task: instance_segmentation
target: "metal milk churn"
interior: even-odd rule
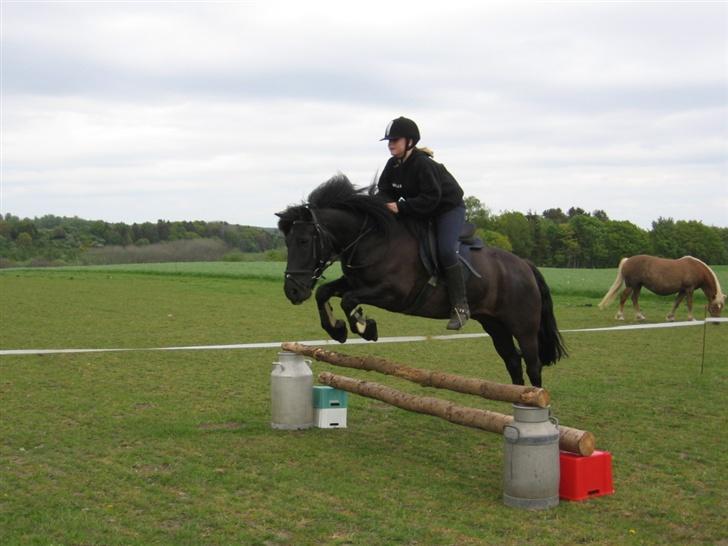
[[[312,428],[314,419],[313,400],[313,374],[308,361],[304,360],[303,356],[290,352],[278,352],[278,361],[274,362],[271,374],[271,406],[272,410],[271,423],[272,428],[289,430]]]
[[[560,474],[558,421],[550,415],[550,408],[543,408],[513,404],[514,420],[504,428],[504,487],[503,502],[509,506],[528,509],[544,509],[556,506],[559,502],[559,486]]]

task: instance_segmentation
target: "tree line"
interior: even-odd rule
[[[669,258],[678,258],[689,254],[710,264],[728,264],[728,228],[708,226],[699,221],[676,221],[671,218],[659,218],[651,223],[651,230],[646,230],[628,221],[612,221],[603,209],[589,212],[577,207],[572,207],[566,212],[559,208],[548,209],[539,214],[530,212],[526,214],[510,211],[495,215],[477,197],[466,197],[467,218],[478,227],[477,232],[487,244],[506,249],[541,266],[579,268],[616,267],[621,258],[638,254],[648,254]]]
[[[7,214],[0,217],[0,267],[19,265],[56,265],[86,263],[118,263],[144,261],[238,260],[253,255],[265,259],[285,259],[285,243],[278,229],[238,225],[225,222],[185,221],[165,221],[125,224],[50,215],[31,219]],[[575,206],[565,212],[558,208],[547,209],[540,214],[509,211],[494,215],[477,197],[465,198],[468,220],[476,225],[478,235],[489,245],[506,249],[541,266],[577,268],[615,267],[622,257],[645,253],[670,258],[692,255],[710,264],[728,264],[728,228],[707,226],[700,222],[659,218],[646,230],[628,221],[611,220],[603,210],[588,212]]]
[[[160,256],[170,256],[169,248],[192,250],[198,253],[205,249],[204,258],[210,258],[210,247],[220,248],[223,253],[259,253],[281,248],[284,244],[282,236],[277,229],[238,225],[225,222],[183,221],[168,221],[164,220],[132,224],[87,220],[76,217],[64,217],[49,215],[38,218],[20,218],[10,213],[0,217],[0,265],[9,266],[17,264],[42,265],[54,265],[84,263],[83,257],[91,253],[98,258],[100,249],[128,249],[142,247],[156,247]],[[150,249],[143,253],[151,259],[155,253]],[[201,240],[214,241],[218,244],[202,244]],[[139,251],[125,255],[141,255]],[[192,241],[185,246],[182,241]]]

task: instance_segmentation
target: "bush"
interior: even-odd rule
[[[151,263],[197,261],[218,261],[230,251],[229,247],[222,241],[218,239],[192,239],[190,240],[179,240],[171,242],[151,244],[144,246],[110,246],[89,249],[81,257],[82,263],[89,265],[97,265],[135,263]]]
[[[244,253],[236,249],[230,252],[229,252],[222,257],[222,261],[229,262],[241,262],[246,260]]]
[[[287,261],[287,248],[279,248],[277,249],[272,249],[265,252],[265,261],[276,261],[283,262]]]
[[[500,248],[510,252],[513,250],[509,238],[501,233],[496,231],[478,229],[475,234],[482,239],[488,246]]]

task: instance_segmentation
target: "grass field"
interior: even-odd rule
[[[502,440],[494,435],[399,410],[368,399],[351,397],[348,430],[271,431],[269,377],[276,350],[134,352],[0,357],[0,544],[728,544],[724,523],[728,500],[725,394],[728,384],[728,328],[710,327],[564,334],[572,356],[543,372],[554,401],[554,411],[562,423],[595,432],[598,448],[613,452],[616,494],[535,513],[506,508],[501,502]],[[313,302],[293,307],[284,298],[281,285],[283,264],[226,263],[218,264],[173,264],[49,270],[8,270],[0,272],[0,348],[141,347],[223,344],[322,338]],[[342,347],[343,352],[384,356],[407,363],[506,382],[509,378],[488,339]],[[598,311],[596,304],[614,278],[615,270],[546,270],[561,329],[614,325],[613,310]],[[370,310],[383,336],[445,333],[442,323]],[[434,394],[467,405],[508,412],[506,405],[440,391],[434,393],[395,379],[346,370],[345,375],[374,379],[409,392]],[[643,309],[651,321],[660,322],[670,307],[671,298],[644,297]],[[728,285],[728,266],[716,268],[724,288]],[[317,362],[313,371],[338,370]],[[706,360],[701,374],[704,333]]]

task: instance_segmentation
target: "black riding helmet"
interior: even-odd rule
[[[420,133],[417,125],[413,120],[400,116],[389,123],[385,130],[385,137],[379,140],[392,140],[404,137],[405,138],[413,141],[412,146],[416,145],[420,139]]]

